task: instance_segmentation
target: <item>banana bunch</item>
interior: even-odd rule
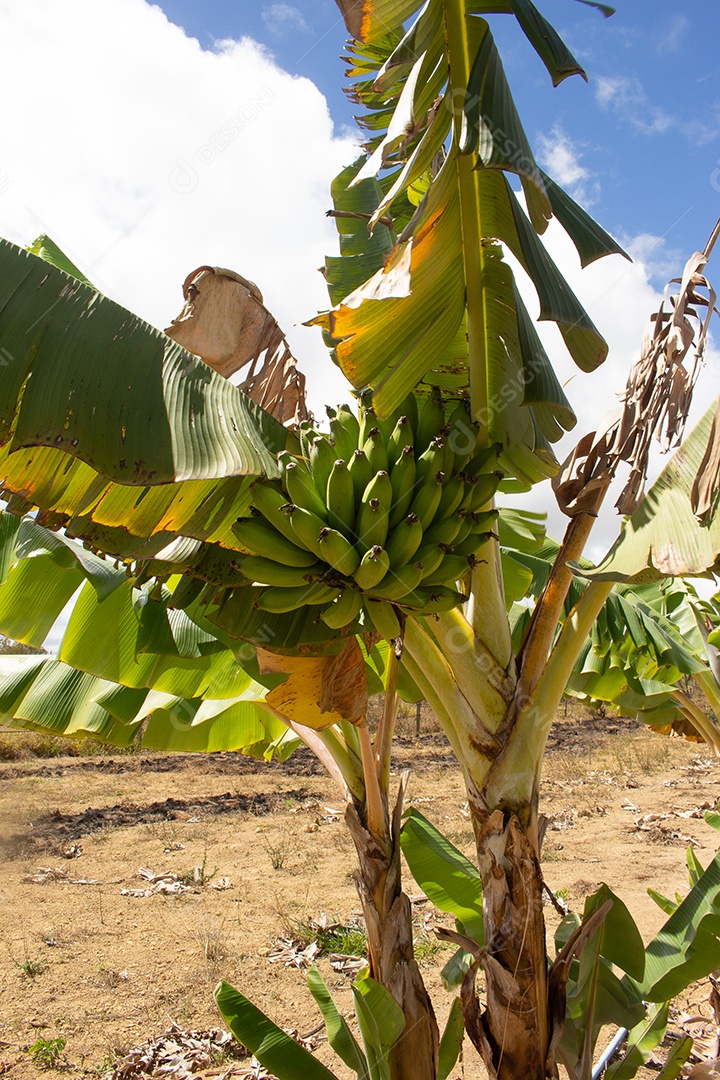
[[[248,582],[261,587],[256,602],[259,609],[279,614],[312,605],[330,629],[375,630],[390,641],[402,633],[402,614],[442,612],[468,598],[458,590],[475,563],[477,554],[491,535],[497,512],[488,508],[500,482],[497,445],[475,453],[476,431],[464,400],[448,414],[438,389],[421,403],[411,394],[393,419],[380,421],[366,399],[356,416],[347,405],[328,410],[330,433],[319,433],[306,421],[298,430],[300,453],[280,453],[281,480],[257,481],[253,487],[253,517],[238,520],[233,530],[245,555],[240,557],[240,571]]]

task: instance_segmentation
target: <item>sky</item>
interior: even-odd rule
[[[182,307],[181,281],[203,263],[229,267],[258,282],[307,375],[314,410],[348,397],[345,382],[327,358],[318,332],[300,324],[328,305],[319,266],[337,247],[336,232],[327,218],[330,179],[358,152],[351,107],[342,91],[344,27],[334,0],[231,3],[227,0],[162,0],[154,5],[138,0],[0,0],[0,60],[7,89],[0,124],[0,235],[23,245],[42,232],[50,234],[102,291],[157,326],[166,326]],[[679,275],[690,252],[704,245],[720,212],[720,11],[715,0],[698,0],[693,6],[658,0],[650,4],[620,0],[611,20],[572,0],[539,0],[538,5],[566,39],[588,71],[589,83],[575,77],[553,90],[543,66],[508,15],[491,20],[519,112],[541,163],[635,256],[633,265],[615,256],[581,272],[575,252],[560,227],[550,226],[547,245],[610,344],[610,359],[596,376],[579,376],[568,360],[555,330],[542,330],[580,419],[563,452],[613,404],[668,275]],[[720,357],[711,351],[694,415],[720,391]],[[609,517],[599,529],[594,554],[601,555],[618,529]],[[533,495],[533,506],[553,510],[547,489]],[[554,533],[561,527],[558,513],[551,512]]]

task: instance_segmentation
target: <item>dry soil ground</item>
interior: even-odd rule
[[[101,1076],[132,1047],[164,1032],[172,1021],[188,1031],[218,1024],[210,992],[220,977],[232,981],[278,1022],[305,1035],[317,1028],[320,1019],[299,968],[271,959],[279,938],[313,941],[310,921],[322,917],[350,928],[357,925],[358,903],[352,879],[355,853],[343,823],[339,795],[310,754],[299,753],[285,764],[267,764],[228,754],[205,757],[151,755],[29,758],[0,762],[1,859],[0,896],[0,1074],[15,1080],[49,1075],[31,1060],[30,1048],[39,1040],[66,1039],[60,1065],[72,1075]],[[714,856],[720,839],[699,816],[720,798],[720,769],[703,747],[655,735],[628,721],[598,719],[579,711],[564,717],[561,711],[548,751],[541,808],[551,821],[543,850],[547,885],[571,906],[582,908],[583,896],[602,880],[611,884],[633,912],[647,941],[665,919],[646,893],[648,885],[671,895],[686,884],[685,849],[691,837],[704,865]],[[396,769],[412,768],[409,801],[439,825],[458,847],[471,856],[472,839],[461,781],[442,737],[431,731],[415,738],[411,722],[397,745]],[[426,901],[414,904],[419,959],[442,1024],[450,1004],[437,975],[447,955],[432,935],[432,926],[446,922]],[[332,969],[327,950],[317,961],[342,1009],[351,1010],[350,977]],[[215,1062],[202,1076],[242,1076],[249,1061]],[[452,1076],[473,1080],[484,1075],[472,1047]],[[175,892],[152,891],[153,882],[139,870],[176,876]],[[707,982],[693,990],[693,1006],[709,1015]],[[360,935],[348,932],[336,951],[351,951]],[[333,1058],[322,1040],[317,1053],[329,1064]],[[559,917],[547,906],[550,930]],[[408,876],[407,892],[419,892]]]

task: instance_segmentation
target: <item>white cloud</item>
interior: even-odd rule
[[[600,184],[591,177],[589,170],[581,164],[582,153],[567,134],[559,125],[555,125],[549,135],[540,132],[537,141],[539,162],[554,180],[569,191],[574,198],[585,206],[590,206],[597,200],[600,190]]]
[[[313,388],[314,405],[346,396],[344,381],[330,365],[318,331],[297,326],[329,302],[318,267],[337,246],[336,229],[325,219],[331,178],[356,155],[350,138],[336,136],[324,97],[311,81],[284,73],[261,46],[248,39],[222,42],[208,52],[144,0],[27,0],[22,5],[0,0],[0,59],[6,84],[24,88],[3,112],[0,157],[0,234],[21,245],[47,231],[101,290],[156,325],[165,327],[182,306],[181,284],[188,272],[203,264],[231,267],[258,283],[271,310],[287,331]]]
[[[309,28],[301,12],[295,7],[288,3],[281,2],[270,4],[262,9],[262,20],[272,32],[278,34],[284,34],[294,31],[305,31]]]
[[[642,265],[648,278],[657,279],[657,285],[663,286],[672,277],[678,276],[689,253],[683,259],[683,254],[679,249],[670,247],[665,237],[648,233],[637,235],[633,237],[620,237],[621,241],[625,249],[634,260]]]
[[[676,119],[663,110],[650,104],[644,89],[637,76],[599,76],[596,81],[596,99],[602,107],[611,109],[629,125],[646,134],[662,134],[678,124]]]
[[[656,48],[658,55],[665,55],[677,52],[690,25],[689,21],[682,15],[679,14],[674,16],[668,27],[662,31],[662,36],[658,42]]]

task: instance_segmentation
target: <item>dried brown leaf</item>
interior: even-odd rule
[[[660,308],[651,318],[645,332],[640,356],[631,369],[619,412],[612,414],[600,428],[582,439],[554,479],[553,485],[561,510],[571,518],[582,512],[596,512],[598,501],[611,482],[621,461],[630,465],[630,473],[616,505],[624,516],[633,513],[644,493],[650,449],[653,439],[658,440],[664,451],[681,444],[695,386],[704,356],[710,319],[715,308],[716,295],[703,272],[718,233],[717,226],[705,250],[695,252],[687,262],[681,279],[674,279],[666,288]],[[717,481],[720,474],[720,432],[715,431],[693,493],[693,508],[701,521],[715,509],[717,500]],[[671,284],[679,284],[678,293],[670,295]],[[667,572],[672,573],[672,556],[670,552]],[[687,361],[694,344],[691,362]]]
[[[354,724],[360,724],[367,713],[368,699],[368,686],[365,662],[356,638],[351,637],[342,652],[327,658],[323,674],[320,707],[321,712],[337,713]]]
[[[283,424],[296,424],[309,417],[305,394],[305,378],[299,370],[283,333],[273,316],[264,305],[262,295],[255,284],[234,271],[203,265],[188,275],[183,287],[185,302],[182,310],[165,331],[168,336],[199,357],[222,376],[228,378],[247,366],[243,381],[238,384],[239,389]]]

